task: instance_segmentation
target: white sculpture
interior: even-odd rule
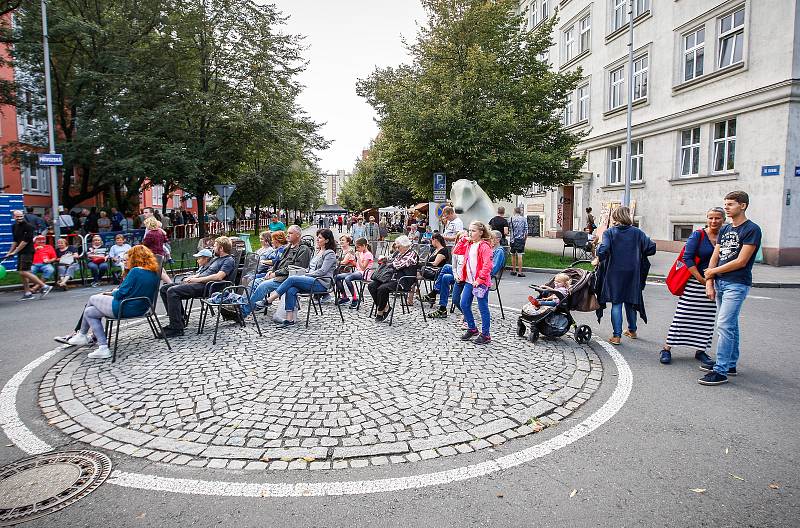
[[[456,212],[462,220],[466,229],[471,222],[476,221],[480,221],[488,224],[489,220],[496,214],[491,200],[487,194],[479,185],[475,180],[461,179],[455,181],[452,185],[450,196],[451,201]]]

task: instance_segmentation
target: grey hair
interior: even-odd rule
[[[19,213],[24,215],[25,214],[24,211],[20,210],[12,210],[11,213],[13,217],[16,213]]]
[[[405,247],[407,248],[412,246],[412,242],[409,237],[405,235],[401,235],[394,241],[396,245],[401,247]]]
[[[517,206],[514,210],[515,214],[521,215],[522,213],[522,207]]]
[[[707,212],[707,214],[711,212],[713,212],[720,213],[723,217],[724,219],[725,215],[725,211],[722,207],[716,206],[715,207],[711,207]]]
[[[295,224],[291,224],[287,229],[287,233],[290,232],[297,232],[297,233],[302,235],[302,229],[298,226]]]
[[[499,242],[502,238],[502,235],[500,231],[498,230],[492,230],[492,234]]]

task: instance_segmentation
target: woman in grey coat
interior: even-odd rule
[[[273,291],[267,299],[265,304],[270,304],[275,301],[286,293],[285,304],[287,319],[281,322],[286,326],[295,324],[295,315],[296,297],[298,293],[324,293],[331,286],[338,264],[335,252],[336,246],[334,235],[330,229],[322,229],[317,232],[316,239],[317,250],[309,265],[309,271],[304,275],[293,275],[284,280],[277,289]]]

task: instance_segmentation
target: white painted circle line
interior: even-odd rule
[[[570,444],[589,434],[612,418],[623,406],[629,397],[632,387],[632,373],[628,364],[619,352],[607,342],[597,339],[614,363],[618,373],[616,386],[608,400],[587,418],[563,433],[534,446],[487,461],[463,467],[406,477],[353,481],[283,483],[247,483],[163,477],[117,470],[113,471],[108,482],[121,486],[138,489],[197,495],[241,497],[277,497],[336,496],[387,492],[441,485],[483,476],[520,465],[545,456]],[[0,392],[0,423],[6,435],[22,450],[31,455],[52,450],[51,446],[34,435],[21,420],[17,412],[15,403],[19,387],[33,370],[64,348],[60,347],[43,355],[26,366],[11,379]]]

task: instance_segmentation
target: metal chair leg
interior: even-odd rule
[[[391,309],[390,316],[389,326],[392,326],[393,321],[393,317],[395,310],[397,298],[397,296],[393,294],[392,297],[392,305]]]
[[[254,310],[251,314],[259,335],[260,336],[262,336],[262,333],[260,329],[260,326],[257,319],[255,311]],[[239,308],[239,313],[241,318],[241,308]],[[244,320],[244,318],[241,319]]]
[[[424,322],[427,322],[427,318],[424,305],[424,301],[423,301],[421,293],[418,288],[418,295]]]
[[[159,320],[158,317],[154,311],[151,311],[151,314],[154,320],[154,324],[158,327],[158,330],[162,336],[169,351],[170,350],[171,352],[171,346],[168,341],[167,337],[164,334],[163,329]]]
[[[305,327],[308,328],[310,319],[311,308],[314,303],[313,299],[313,295],[309,297],[309,305],[307,311],[307,316],[306,320]],[[315,312],[316,314],[316,307],[314,307]]]
[[[121,324],[121,322],[117,321],[116,327],[115,329],[114,344],[113,348],[112,357],[115,361],[118,344],[119,332]]]
[[[499,289],[499,284],[495,284],[495,290],[497,294],[498,300],[499,305],[501,310],[501,318],[504,319],[504,312],[502,300]]]
[[[218,332],[218,330],[221,314],[221,310],[216,310],[216,321],[213,339],[212,340],[212,345],[215,345]]]
[[[109,341],[111,337],[111,331],[113,328],[113,321],[106,319],[106,336]],[[112,364],[116,362],[117,343],[115,339],[114,341],[112,353]]]

